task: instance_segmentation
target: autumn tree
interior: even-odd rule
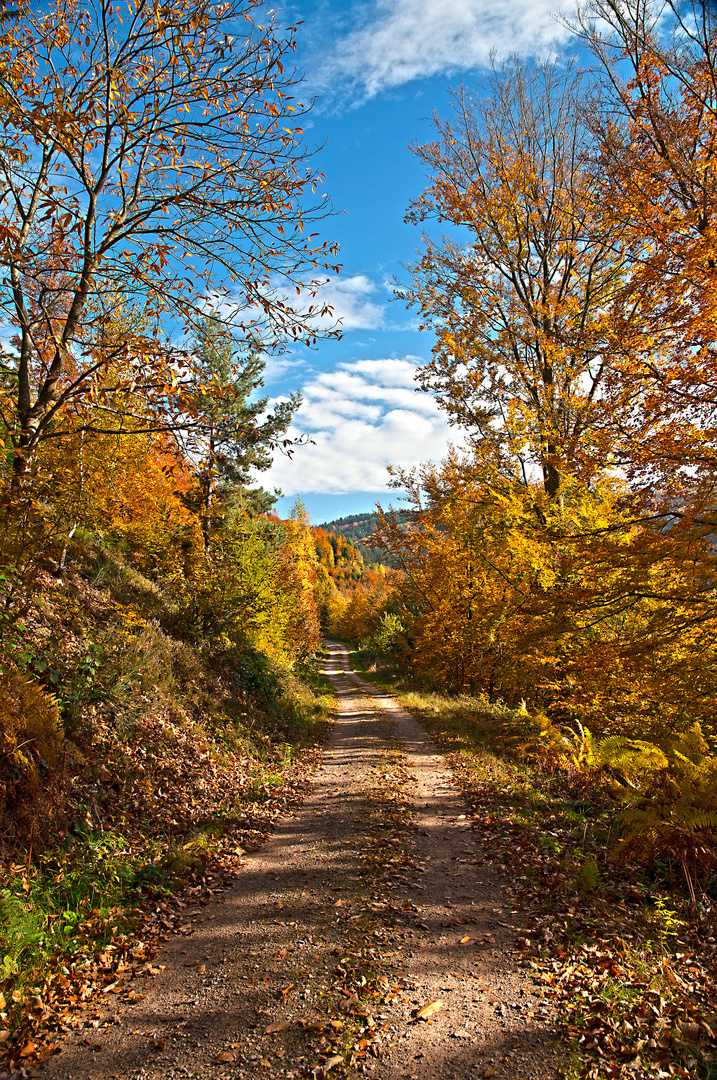
[[[717,735],[717,606],[714,589],[715,559],[713,548],[698,534],[684,535],[679,545],[672,534],[635,521],[625,482],[608,476],[580,499],[573,490],[562,500],[550,499],[536,481],[529,499],[507,478],[486,475],[483,460],[453,453],[439,466],[425,465],[412,473],[398,476],[411,512],[408,521],[386,511],[377,531],[403,576],[397,592],[410,619],[413,667],[450,691],[484,693],[489,699],[546,713],[553,721],[574,726],[578,720],[600,736],[612,733],[663,739],[699,720],[706,731]]]
[[[575,28],[592,51],[601,75],[590,109],[591,125],[600,145],[602,205],[627,232],[634,252],[615,315],[610,344],[612,377],[607,397],[629,397],[631,405],[621,416],[622,438],[630,444],[624,463],[634,491],[643,490],[647,507],[661,510],[665,523],[676,523],[682,513],[714,521],[714,477],[717,460],[717,381],[715,315],[717,308],[717,157],[717,24],[714,6],[697,2],[649,4],[643,0],[597,0],[582,10]]]
[[[286,633],[287,646],[295,660],[305,661],[318,650],[320,643],[320,628],[315,586],[318,560],[308,512],[298,496],[292,508],[290,517],[283,525],[286,537],[281,568],[278,575],[278,580],[288,600],[286,607],[287,626]]]
[[[641,125],[673,132],[676,159],[707,136],[690,110],[703,83],[696,54],[682,73],[692,89],[679,91],[675,40],[669,78],[654,51],[643,75],[648,88],[664,80],[673,101],[653,99],[654,119],[642,115],[638,88],[615,80],[613,96],[601,100],[592,82],[583,95],[578,78],[547,68],[532,76],[517,62],[495,74],[490,97],[476,104],[463,93],[449,122],[437,121],[441,140],[419,150],[431,169],[431,186],[411,212],[414,220],[439,218],[455,231],[440,242],[428,238],[408,298],[417,302],[437,337],[433,360],[420,374],[424,388],[436,392],[452,421],[469,433],[467,452],[450,454],[442,466],[396,476],[413,506],[408,529],[386,514],[380,528],[393,562],[405,571],[404,598],[414,613],[414,662],[449,688],[480,690],[518,705],[521,699],[563,721],[581,720],[597,730],[661,736],[689,725],[691,716],[715,730],[714,631],[716,623],[711,400],[708,387],[711,337],[704,239],[688,222]],[[614,27],[612,63],[619,64],[628,42]],[[631,11],[630,5],[605,5],[604,14]],[[638,157],[647,173],[630,177]],[[699,268],[690,276],[689,251]]]
[[[181,549],[189,538],[200,535],[199,525],[184,499],[193,482],[191,465],[166,433],[100,435],[81,431],[63,440],[50,440],[39,449],[35,485],[38,498],[43,500],[44,524],[56,545],[61,544],[57,568],[58,577],[64,572],[69,546],[80,530],[86,544],[90,537],[100,543],[120,544],[134,553],[136,564],[145,572],[173,572],[180,561]],[[49,541],[45,550],[53,550]]]
[[[589,482],[612,452],[599,399],[604,378],[608,311],[625,272],[620,229],[601,214],[598,180],[590,163],[597,144],[584,116],[584,79],[570,64],[565,71],[552,63],[533,70],[517,59],[495,68],[485,96],[476,98],[466,88],[453,95],[452,117],[434,120],[438,138],[416,150],[429,170],[429,186],[411,208],[408,221],[447,223],[451,231],[440,239],[423,236],[423,254],[414,269],[414,283],[402,295],[420,308],[424,327],[436,331],[433,360],[419,371],[420,386],[436,394],[450,421],[469,432],[473,446],[493,462],[490,466],[526,488],[537,472],[549,497],[556,497],[567,474]]]
[[[254,23],[259,0],[150,3],[56,0],[45,7],[25,6],[18,19],[4,24],[0,41],[0,95],[4,119],[0,196],[0,310],[17,335],[15,350],[3,358],[13,377],[3,380],[1,421],[11,445],[15,484],[25,475],[42,440],[62,436],[72,427],[71,405],[88,404],[80,424],[95,431],[141,431],[170,426],[173,415],[189,423],[184,359],[169,342],[177,329],[196,322],[203,310],[203,295],[231,302],[236,328],[249,340],[279,347],[284,340],[313,338],[312,306],[292,308],[281,289],[301,283],[309,287],[319,266],[325,272],[331,249],[306,233],[306,227],[324,208],[312,196],[320,176],[304,159],[299,107],[290,96],[297,78],[283,67],[294,47],[294,29]],[[135,332],[115,338],[104,333],[117,293],[142,316]],[[124,409],[126,390],[141,396],[139,411]]]

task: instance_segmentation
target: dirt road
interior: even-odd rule
[[[331,643],[327,672],[337,692],[337,713],[332,738],[308,800],[296,814],[282,823],[264,849],[248,859],[238,880],[202,910],[187,912],[186,935],[173,938],[143,977],[131,976],[137,1003],[118,1007],[105,1023],[81,1030],[42,1071],[47,1080],[194,1078],[223,1080],[371,1075],[382,1080],[485,1077],[551,1080],[558,1072],[549,1011],[528,978],[514,947],[520,924],[502,897],[505,882],[477,857],[472,823],[446,765],[419,724],[392,700],[349,671],[345,648]]]

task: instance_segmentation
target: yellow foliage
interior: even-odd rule
[[[626,807],[620,815],[623,831],[613,855],[619,860],[651,861],[658,856],[672,858],[682,865],[690,891],[694,899],[694,876],[699,865],[706,867],[715,863],[714,842],[717,835],[717,756],[710,753],[699,723],[695,723],[689,730],[668,741],[664,748],[643,740],[632,740],[617,736],[596,740],[588,729],[580,725],[572,734],[573,762],[587,772],[601,772],[617,783],[616,793],[625,801]]]
[[[717,838],[717,757],[708,754],[698,763],[676,751],[668,769],[652,778],[631,801],[622,815],[624,830],[616,851],[617,858],[622,861],[632,860],[651,861],[657,857],[674,859],[682,865],[692,900],[695,901],[695,880],[700,870],[707,870],[716,864],[715,845]]]
[[[667,767],[669,763],[665,752],[659,747],[645,740],[630,739],[622,736],[612,735],[602,739],[595,739],[589,729],[578,722],[577,730],[570,730],[571,742],[570,750],[574,764],[585,771],[605,771],[624,788],[634,788],[654,773]]]
[[[425,467],[419,474],[400,476],[414,509],[409,529],[387,514],[382,520],[381,533],[396,563],[407,570],[401,596],[416,616],[412,636],[415,666],[452,692],[484,693],[515,708],[523,698],[531,712],[543,711],[558,725],[586,724],[598,739],[613,735],[662,743],[698,719],[709,737],[717,730],[717,598],[711,584],[717,570],[710,541],[688,525],[669,532],[649,522],[638,527],[630,522],[623,485],[610,477],[589,489],[565,479],[562,500],[549,499],[537,484],[523,489],[498,471],[489,448],[477,447],[469,457],[450,456],[439,468]]]
[[[99,436],[80,433],[44,447],[39,456],[39,483],[48,485],[59,536],[72,535],[78,525],[101,538],[121,539],[133,547],[143,570],[172,570],[184,537],[199,529],[195,517],[182,503],[181,495],[188,490],[191,480],[188,463],[181,458],[163,435]]]

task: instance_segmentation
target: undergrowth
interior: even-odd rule
[[[521,711],[468,696],[449,696],[424,688],[396,667],[382,664],[371,651],[350,647],[351,665],[376,684],[394,693],[423,723],[449,757],[472,811],[485,862],[499,864],[512,884],[505,886],[508,900],[526,923],[517,956],[559,1008],[561,1034],[572,1051],[574,1078],[700,1077],[711,1080],[717,1075],[717,953],[714,918],[715,875],[709,858],[689,889],[679,860],[659,857],[638,861],[626,859],[620,850],[620,838],[630,826],[612,778],[581,768],[575,754],[542,744],[541,724]]]
[[[0,821],[0,1044],[11,1064],[38,1062],[53,1052],[55,1036],[74,1023],[72,1016],[128,964],[152,960],[153,942],[178,924],[184,893],[212,893],[212,883],[235,873],[243,854],[262,844],[278,816],[299,802],[328,729],[331,689],[309,658],[298,674],[290,665],[246,645],[189,642],[171,633],[172,609],[157,587],[116,555],[101,550],[61,587],[48,580],[27,616],[23,646],[26,676],[16,664],[15,679],[31,679],[47,706],[35,710],[55,759],[37,739],[27,747],[19,730],[6,755]]]

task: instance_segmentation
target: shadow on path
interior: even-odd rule
[[[556,1075],[555,1047],[533,986],[512,950],[516,929],[504,903],[500,880],[489,866],[478,866],[470,820],[446,764],[418,723],[395,702],[349,671],[346,648],[330,642],[326,672],[336,692],[337,714],[326,756],[303,808],[282,821],[264,849],[245,861],[240,878],[199,913],[188,936],[172,938],[155,962],[159,974],[133,986],[146,996],[135,1005],[119,1006],[103,1028],[87,1027],[42,1071],[47,1080],[191,1077],[222,1080],[260,1077],[321,1077],[330,1061],[331,1078],[369,1073],[384,1080],[487,1077],[550,1080]],[[396,839],[377,827],[370,798],[377,777],[389,776],[399,742],[413,815]],[[440,999],[443,1004],[431,1023],[414,1022],[412,1013],[422,1004]],[[366,852],[382,845],[386,859],[367,863]],[[350,978],[360,990],[359,969],[367,988],[351,1000]],[[381,978],[371,994],[367,978]]]

